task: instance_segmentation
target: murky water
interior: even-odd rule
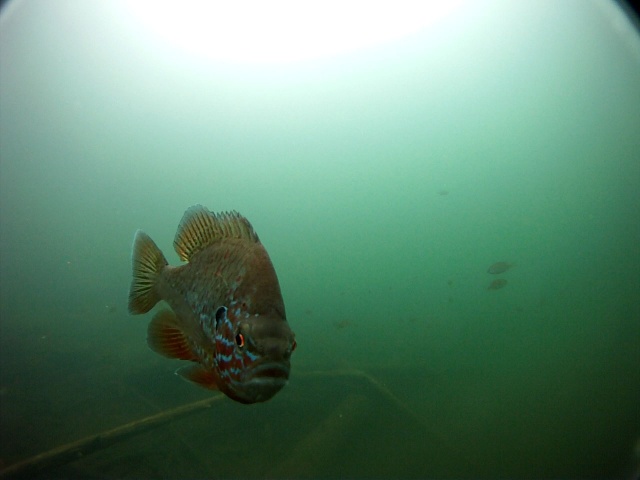
[[[145,230],[176,265],[171,243],[184,209],[199,202],[214,210],[237,210],[250,219],[277,268],[290,323],[298,341],[289,384],[266,404],[243,406],[224,398],[210,407],[106,446],[96,439],[89,454],[27,474],[44,478],[631,478],[638,473],[640,428],[640,94],[640,47],[637,33],[602,2],[473,2],[441,25],[395,42],[326,59],[282,65],[215,64],[159,46],[122,13],[120,3],[70,1],[26,2],[1,19],[0,38],[0,467],[6,468],[32,456],[214,395],[172,375],[181,363],[158,356],[146,347],[147,317],[130,317],[126,311],[132,238],[137,227]],[[486,272],[497,261],[514,265],[497,276]],[[497,277],[506,281],[499,289],[489,287]]]

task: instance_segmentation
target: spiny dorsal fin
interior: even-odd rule
[[[197,360],[185,335],[174,312],[167,310],[162,310],[154,316],[148,327],[147,343],[151,349],[160,354],[169,358],[175,358],[185,360]]]
[[[258,242],[259,238],[248,220],[236,211],[216,213],[210,211],[202,205],[195,205],[186,210],[180,223],[174,241],[174,247],[181,260],[188,261],[194,253],[222,238],[242,238]]]

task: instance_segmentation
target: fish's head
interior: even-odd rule
[[[296,346],[295,336],[286,320],[276,314],[254,314],[236,318],[223,307],[225,311],[218,310],[222,317],[216,341],[216,358],[221,380],[226,382],[226,393],[242,403],[262,402],[271,398],[286,385],[290,372],[290,357]]]

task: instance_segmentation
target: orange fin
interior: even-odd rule
[[[160,250],[150,237],[140,230],[135,233],[132,256],[133,274],[133,279],[130,287],[128,308],[130,313],[135,314],[140,314],[148,312],[160,299],[156,291],[155,286],[158,277],[163,269],[168,263]]]
[[[181,376],[187,380],[195,383],[202,387],[213,390],[219,390],[218,382],[219,380],[218,376],[212,371],[205,369],[201,364],[192,364],[178,369],[175,373]]]
[[[233,211],[229,212],[214,213],[201,205],[194,205],[186,210],[180,223],[174,241],[174,247],[181,260],[188,261],[194,253],[215,242],[224,238],[240,238],[249,240],[258,243],[259,239],[252,226],[248,220],[237,212]]]
[[[154,316],[148,327],[147,343],[152,350],[166,357],[187,360],[196,360],[197,358],[193,353],[188,340],[181,328],[177,316],[172,311],[166,310],[162,310]]]

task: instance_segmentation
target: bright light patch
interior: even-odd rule
[[[283,63],[330,56],[398,39],[416,32],[439,20],[457,8],[459,2],[443,0],[404,1],[400,0],[356,1],[307,0],[249,1],[228,0],[224,2],[201,0],[183,0],[179,2],[164,0],[134,0],[126,3],[142,23],[169,42],[193,54],[217,60],[244,63]]]

